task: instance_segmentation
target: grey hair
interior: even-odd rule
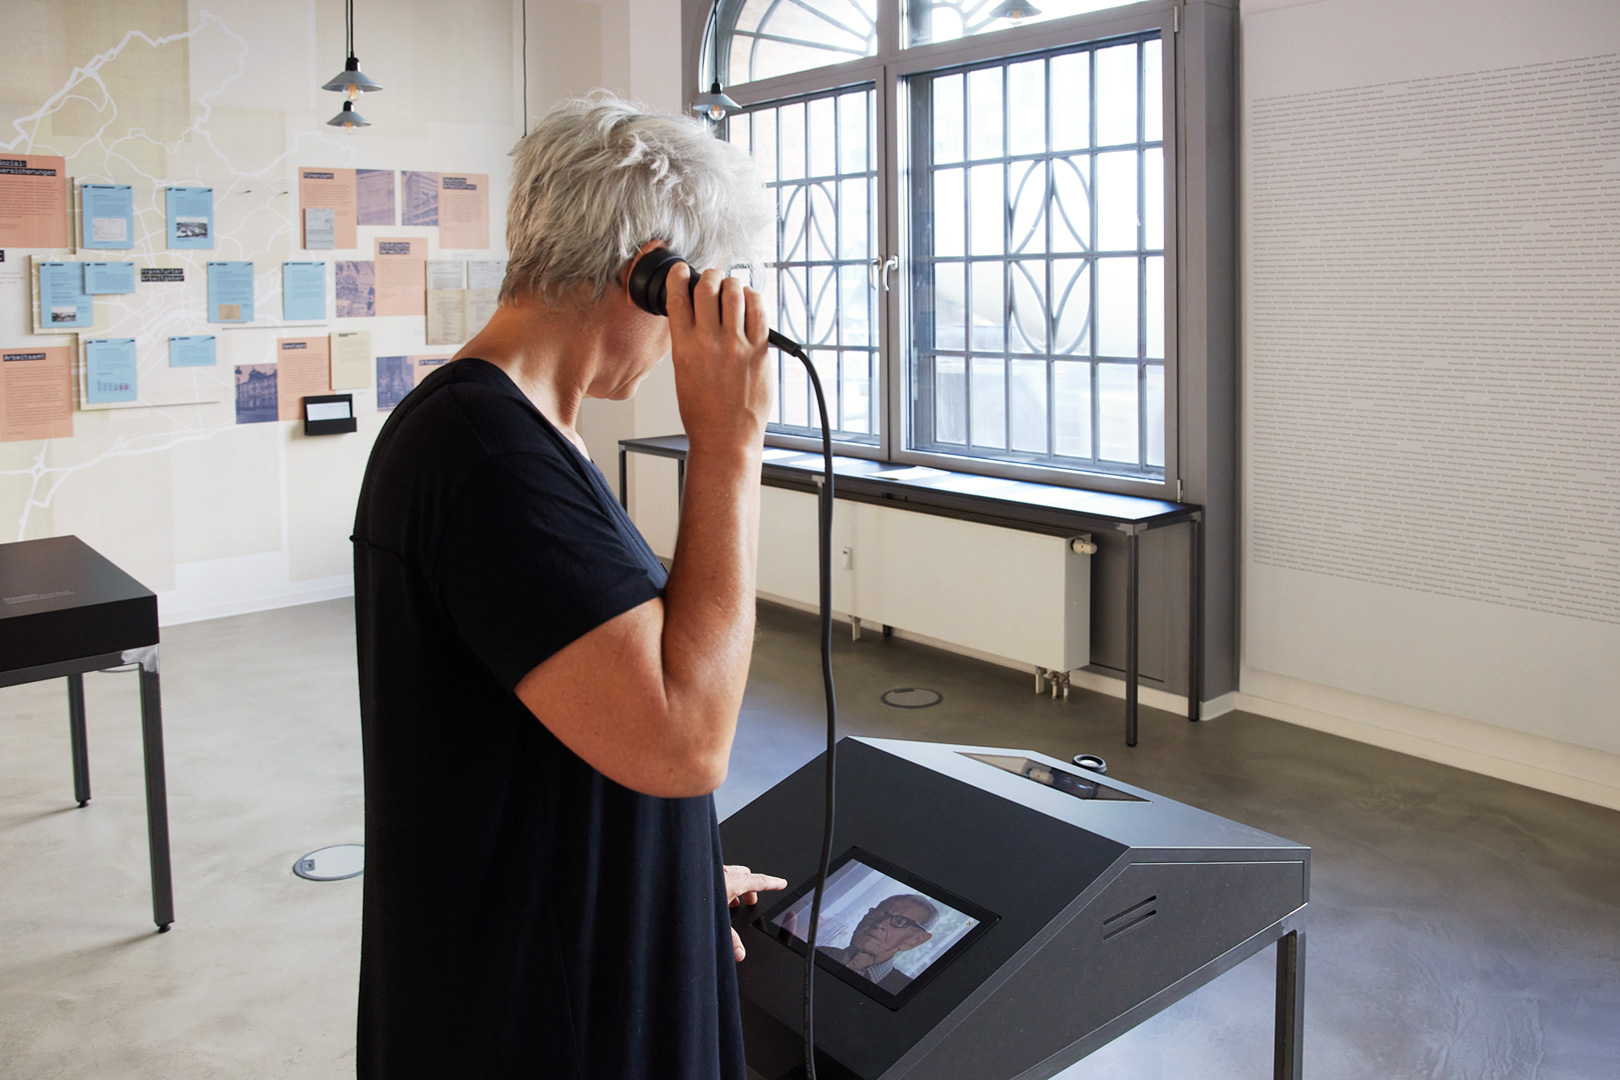
[[[896,901],[906,901],[925,909],[928,913],[923,919],[919,920],[924,930],[932,930],[939,917],[938,907],[928,898],[919,894],[900,894],[887,898],[883,903],[887,904]]]
[[[535,297],[553,303],[583,284],[599,299],[645,242],[660,239],[687,258],[696,270],[757,263],[775,215],[748,154],[712,136],[700,120],[650,110],[602,90],[585,97],[564,100],[549,110],[515,148],[507,223],[508,269],[499,294],[502,301]]]

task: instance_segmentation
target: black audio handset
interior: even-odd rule
[[[654,249],[638,259],[632,269],[626,286],[635,305],[650,313],[667,317],[667,277],[676,264],[686,262],[685,258],[667,247]],[[810,364],[802,346],[772,329],[768,333],[769,344]],[[700,274],[694,269],[689,279],[689,290],[693,295]]]
[[[833,464],[827,406],[818,373],[803,347],[773,330],[768,333],[769,344],[803,361],[817,402],[821,424],[824,465],[819,496],[819,585],[822,670],[827,711],[827,735],[824,834],[808,932],[805,973],[805,1069],[807,1080],[816,1080],[813,1046],[813,977],[817,947],[817,932],[829,868],[835,816],[837,718],[835,692],[831,664],[831,592],[830,549],[833,502]],[[667,278],[675,264],[687,261],[668,247],[659,247],[638,258],[631,271],[626,286],[633,303],[651,314],[667,317]],[[694,291],[699,276],[693,272],[688,285]]]

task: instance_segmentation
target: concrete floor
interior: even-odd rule
[[[73,803],[63,682],[0,689],[0,1078],[351,1077],[360,881],[314,884],[291,875],[292,861],[317,845],[360,840],[362,808],[350,606],[337,601],[166,630],[163,679],[177,923],[161,937],[151,927],[134,674],[87,676],[93,802],[81,811]],[[1034,696],[1029,676],[871,635],[853,644],[844,630],[836,640],[841,716],[845,732],[1006,745],[1056,754],[1103,753],[1116,777],[1314,847],[1305,1044],[1311,1079],[1578,1080],[1620,1076],[1620,814],[1253,716],[1235,714],[1201,725],[1145,709],[1140,747],[1124,748],[1119,701],[1079,692],[1067,703]],[[1269,1076],[1273,965],[1268,950],[1081,1062],[1066,1078],[1210,1080]],[[824,739],[813,617],[766,607],[730,778],[717,797],[724,815],[818,753]],[[934,687],[945,699],[931,710],[891,710],[877,696],[902,685]]]

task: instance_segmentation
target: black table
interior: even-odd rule
[[[159,632],[156,595],[76,537],[66,536],[0,545],[0,687],[66,676],[67,680],[75,799],[82,808],[91,799],[82,676],[85,672],[138,663],[154,920],[160,932],[167,931],[174,919],[167,814],[158,663]]]
[[[1009,528],[1067,537],[1086,530],[1118,531],[1127,537],[1128,564],[1126,594],[1126,740],[1129,747],[1137,745],[1138,720],[1140,537],[1147,531],[1185,523],[1189,530],[1189,661],[1188,720],[1199,720],[1202,689],[1202,506],[930,469],[926,475],[915,475],[915,466],[850,457],[834,456],[835,497]],[[761,476],[765,485],[814,493],[820,482],[824,462],[820,453],[767,448]],[[627,506],[627,454],[637,453],[676,460],[678,490],[683,486],[688,444],[685,435],[624,439],[619,442],[619,488],[621,504]]]

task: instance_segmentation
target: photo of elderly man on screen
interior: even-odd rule
[[[874,867],[852,853],[836,863],[828,878],[818,933],[817,953],[855,974],[885,995],[898,995],[982,922],[923,890],[918,883],[907,883]],[[808,889],[770,919],[771,924],[800,943],[805,942],[812,896]]]
[[[920,895],[907,893],[888,897],[868,910],[856,926],[849,945],[841,948],[820,945],[819,950],[891,993],[897,993],[911,981],[911,976],[895,968],[895,955],[913,950],[932,939],[930,929],[938,919],[939,911],[933,903]]]

